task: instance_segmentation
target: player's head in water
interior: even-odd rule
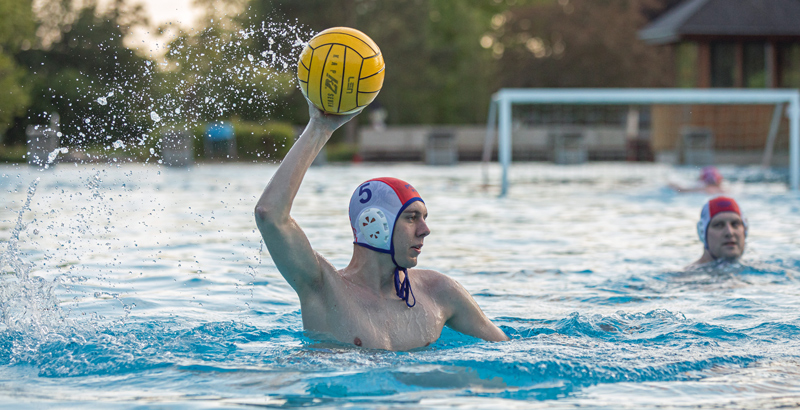
[[[720,186],[723,180],[723,178],[721,174],[716,167],[712,166],[707,166],[702,168],[699,178],[705,185],[710,186]]]
[[[349,212],[350,221],[354,236],[354,244],[361,246],[374,251],[390,255],[395,265],[395,289],[398,296],[406,302],[408,306],[414,306],[415,302],[406,270],[417,265],[417,258],[421,252],[424,239],[430,232],[425,222],[427,211],[425,204],[414,187],[404,181],[394,178],[376,178],[364,182],[355,190],[350,199]],[[400,270],[405,273],[402,282],[399,277]]]
[[[717,197],[708,201],[702,209],[700,219],[697,224],[697,230],[699,238],[704,245],[704,255],[697,263],[705,263],[718,260],[734,261],[741,257],[744,252],[747,232],[747,221],[735,200],[728,197]]]

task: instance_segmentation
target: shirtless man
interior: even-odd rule
[[[307,169],[334,131],[354,116],[327,115],[309,104],[310,119],[306,128],[289,152],[266,187],[255,208],[256,223],[279,271],[299,296],[304,329],[329,334],[338,341],[364,347],[391,350],[407,350],[428,345],[438,339],[445,324],[457,331],[489,341],[508,341],[507,335],[488,319],[468,292],[454,280],[436,271],[413,269],[422,250],[424,238],[430,234],[426,221],[427,211],[425,204],[411,185],[393,178],[380,178],[362,183],[353,194],[350,204],[351,225],[355,238],[352,258],[348,266],[339,270],[313,249],[304,233],[290,214],[291,207]]]
[[[727,197],[717,197],[707,202],[701,212],[701,218],[697,225],[698,236],[704,245],[704,251],[702,257],[692,264],[689,268],[697,267],[711,262],[722,261],[735,262],[741,257],[744,251],[747,232],[747,223],[736,201]]]

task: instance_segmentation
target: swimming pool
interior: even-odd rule
[[[594,163],[570,167],[531,163],[513,165],[510,196],[497,198],[499,168],[491,168],[493,186],[483,186],[481,166],[427,167],[411,164],[312,167],[292,210],[314,247],[340,267],[348,262],[352,249],[346,201],[359,182],[376,176],[395,176],[412,182],[427,201],[431,233],[420,259],[420,267],[436,269],[454,277],[471,292],[489,317],[511,336],[511,342],[488,343],[446,330],[435,345],[409,352],[383,352],[318,341],[303,333],[297,297],[274,267],[255,227],[251,209],[276,167],[270,164],[201,165],[185,170],[138,164],[114,166],[61,164],[45,173],[26,166],[0,166],[0,265],[0,408],[138,408],[354,407],[431,408],[570,408],[581,407],[640,408],[664,407],[757,408],[800,405],[800,197],[778,182],[748,182],[751,169],[722,168],[731,192],[750,219],[748,246],[743,263],[716,271],[680,272],[702,254],[694,229],[705,194],[677,194],[663,188],[669,179],[690,180],[697,171],[654,164]]]

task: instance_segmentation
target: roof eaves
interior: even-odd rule
[[[689,0],[664,14],[638,32],[639,39],[651,44],[667,44],[677,41],[680,37],[679,28],[710,0]]]

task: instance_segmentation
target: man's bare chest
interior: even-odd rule
[[[437,340],[445,323],[444,316],[439,306],[424,294],[419,296],[415,307],[408,307],[402,300],[355,292],[347,295],[330,295],[315,308],[322,310],[317,317],[325,316],[324,323],[315,323],[313,330],[329,333],[339,341],[363,347],[393,350],[406,350],[425,346]],[[306,321],[306,316],[304,311],[304,323],[308,328],[312,321]]]

